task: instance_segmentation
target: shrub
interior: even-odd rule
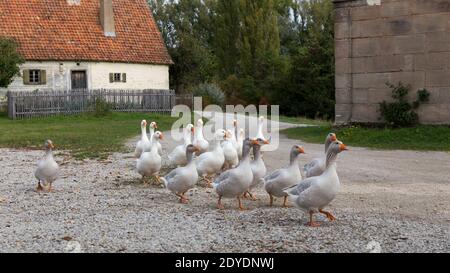
[[[380,104],[380,109],[381,115],[387,124],[393,127],[407,127],[417,125],[419,120],[418,114],[415,111],[421,104],[429,101],[430,93],[425,89],[419,90],[417,93],[417,100],[412,103],[412,104],[407,101],[409,91],[411,90],[411,85],[403,85],[403,83],[399,82],[398,85],[387,84],[392,90],[392,97],[395,101],[391,103],[384,101]]]
[[[206,106],[212,104],[218,105],[222,107],[225,105],[225,95],[218,85],[211,83],[203,83],[193,88],[192,92],[194,96],[201,96],[203,99],[203,106]]]
[[[94,105],[94,116],[97,117],[103,117],[109,115],[111,112],[111,105],[102,98],[99,98],[95,100]]]
[[[20,64],[24,63],[24,59],[17,51],[17,43],[13,40],[9,38],[0,37],[0,86],[5,88],[9,86],[15,76],[18,75],[20,71],[19,66]]]

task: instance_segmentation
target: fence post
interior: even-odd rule
[[[8,109],[8,118],[15,120],[16,118],[15,98],[11,92],[12,91],[8,91],[7,93]]]

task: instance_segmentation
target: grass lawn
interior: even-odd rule
[[[364,128],[356,126],[345,128],[336,129],[331,127],[331,125],[302,128],[291,128],[283,131],[289,138],[296,139],[300,139],[307,142],[316,143],[324,143],[326,135],[330,132],[336,133],[339,140],[350,146],[374,148],[377,149],[421,150],[438,151],[450,151],[450,127],[446,126],[428,126],[422,125],[412,128],[391,129],[387,128],[382,129],[376,128]]]
[[[59,150],[69,150],[75,158],[81,159],[86,158],[105,158],[113,152],[121,151],[125,151],[124,142],[129,138],[141,134],[140,123],[142,119],[146,119],[149,123],[155,120],[158,124],[158,130],[162,131],[169,130],[172,124],[177,118],[173,118],[169,115],[165,115],[141,113],[112,113],[107,116],[98,118],[91,115],[69,116],[57,116],[48,118],[28,120],[18,120],[14,121],[9,119],[2,113],[0,116],[0,147],[23,148],[41,148],[46,139],[52,139],[58,151]]]
[[[279,115],[279,121],[282,122],[298,124],[316,125],[319,126],[331,126],[331,122],[325,120],[315,119],[310,119],[303,117],[291,117]]]

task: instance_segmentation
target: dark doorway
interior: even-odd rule
[[[72,90],[77,89],[86,89],[87,87],[87,82],[86,71],[72,71],[71,74],[71,84]]]

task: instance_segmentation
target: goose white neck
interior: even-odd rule
[[[146,133],[146,128],[145,126],[141,126],[142,139],[144,140],[148,140],[147,131]]]
[[[203,132],[203,127],[202,125],[198,125],[198,127],[196,129],[195,135],[197,140],[202,140],[204,139]]]
[[[185,130],[183,138],[184,138],[184,142],[186,146],[187,145],[192,144],[191,135],[190,131],[186,130]]]

